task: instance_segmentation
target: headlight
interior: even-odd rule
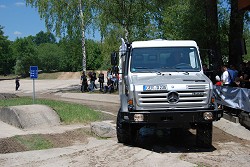
[[[134,120],[135,122],[139,122],[144,121],[144,115],[142,114],[135,114],[134,116]]]
[[[213,120],[213,113],[211,112],[204,112],[203,115],[204,120]]]

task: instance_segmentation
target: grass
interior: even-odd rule
[[[48,140],[44,138],[41,137],[41,135],[35,134],[34,135],[24,136],[26,137],[20,136],[14,136],[14,139],[18,141],[19,143],[23,145],[29,150],[39,150],[53,148],[53,144]]]
[[[42,99],[36,99],[35,103],[37,104],[41,104],[46,105],[52,108],[56,111],[59,116],[61,121],[65,124],[81,123],[86,124],[87,124],[94,121],[101,120],[103,115],[102,113],[95,111],[88,107],[78,104],[71,103],[59,101]],[[24,97],[18,97],[20,98],[15,98],[0,100],[0,107],[7,106],[27,105],[33,104],[33,102],[32,98]]]

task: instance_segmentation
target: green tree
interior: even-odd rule
[[[229,40],[229,62],[230,64],[234,64],[238,66],[242,63],[242,59],[241,46],[238,44],[240,44],[242,39],[243,39],[244,19],[244,17],[245,11],[239,10],[238,9],[238,0],[230,0],[231,8],[230,21]]]
[[[65,53],[61,56],[60,60],[61,59],[60,69],[64,71],[78,71],[82,70],[82,66],[81,61],[82,60],[80,54],[81,56],[81,40],[78,38],[73,39],[71,38],[66,38],[66,37],[59,41],[59,48]]]
[[[45,19],[46,26],[49,31],[55,31],[57,36],[61,37],[63,34],[67,34],[67,36],[72,37],[78,36],[79,38],[81,35],[82,30],[81,27],[81,21],[79,7],[79,0],[42,0],[44,1],[38,0],[26,0],[26,4],[31,6],[37,8],[42,19]],[[85,24],[84,29],[91,23],[90,20],[92,20],[94,14],[91,5],[91,0],[81,0],[82,4],[83,13],[83,17]]]
[[[60,65],[62,62],[61,57],[64,53],[58,46],[57,44],[45,43],[43,43],[38,46],[38,55],[40,64],[39,65],[39,69],[44,71],[45,72],[51,72],[52,70],[59,71],[60,69]]]
[[[243,60],[246,61],[250,61],[250,30],[246,25],[245,27],[244,34],[243,35],[245,39],[246,44],[246,48],[247,54],[243,56]]]
[[[59,41],[59,46],[63,53],[60,58],[61,59],[60,64],[60,69],[64,71],[79,71],[82,69],[81,62],[81,57],[78,55],[81,55],[81,40],[77,39],[63,38],[63,39]],[[101,52],[101,43],[93,40],[86,39],[87,58],[86,56],[87,62],[87,69],[89,70],[94,69],[98,69],[102,66],[103,62],[103,58]]]
[[[40,32],[36,34],[33,40],[36,44],[37,45],[39,45],[43,43],[50,43],[54,44],[56,43],[56,39],[54,35],[52,33],[48,32],[44,33],[45,32],[41,31]]]
[[[0,74],[5,74],[3,75],[10,74],[15,62],[11,52],[11,47],[10,49],[11,42],[9,41],[7,36],[4,36],[3,28],[0,24]]]
[[[16,41],[15,40],[11,46],[13,50],[13,56],[15,57],[16,61],[15,70],[15,74],[24,76],[28,76],[29,74],[29,70],[30,66],[38,65],[39,63],[39,62],[36,45],[34,44],[30,38],[18,38]]]
[[[162,26],[163,37],[169,39],[191,39],[196,41],[201,49],[211,50],[214,56],[212,61],[215,69],[217,69],[221,61],[219,32],[218,29],[217,6],[217,2],[214,0],[208,0],[204,1],[196,0],[177,0],[168,3],[164,9],[163,16],[161,21],[163,25]]]
[[[121,45],[120,34],[122,34],[124,31],[122,27],[118,28],[117,26],[116,28],[110,29],[110,33],[105,36],[103,43],[101,43],[101,53],[103,58],[102,62],[101,69],[105,69],[110,68],[111,64],[110,65],[111,59],[110,61],[111,56],[111,52],[118,51],[119,46]]]
[[[84,71],[86,67],[85,42],[85,33],[86,29],[91,22],[95,13],[93,7],[92,0],[70,0],[72,1],[64,0],[48,0],[44,1],[36,0],[26,0],[27,5],[31,5],[33,7],[38,8],[39,13],[41,18],[45,19],[47,29],[50,30],[54,29],[57,35],[60,36],[65,33],[70,37],[80,37],[82,34],[82,63],[83,69]]]
[[[92,69],[94,70],[98,69],[102,66],[103,58],[101,52],[101,50],[100,43],[93,40],[88,40],[90,39],[86,40],[87,56],[87,69]]]
[[[109,34],[111,29],[118,29],[121,27],[123,28],[123,32],[119,36],[131,41],[135,39],[139,40],[142,39],[146,39],[151,37],[150,35],[154,34],[153,29],[154,22],[152,13],[149,8],[152,4],[152,2],[148,0],[124,0],[120,1],[116,0],[94,0],[96,8],[98,9],[99,18],[99,24],[102,36],[105,36]]]
[[[228,61],[229,49],[229,43],[228,39],[229,29],[230,25],[229,24],[230,19],[229,4],[227,3],[223,0],[224,1],[220,1],[218,5],[218,19],[219,37],[220,41],[221,55],[223,63]]]

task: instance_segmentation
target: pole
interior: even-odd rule
[[[33,78],[33,104],[35,104],[35,80]]]

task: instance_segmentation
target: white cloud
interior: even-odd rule
[[[19,7],[21,6],[25,6],[25,3],[21,2],[18,2],[14,4]]]
[[[6,5],[0,5],[0,8],[6,8]]]
[[[22,34],[21,32],[17,31],[16,32],[15,30],[14,35],[19,36],[23,35]]]

